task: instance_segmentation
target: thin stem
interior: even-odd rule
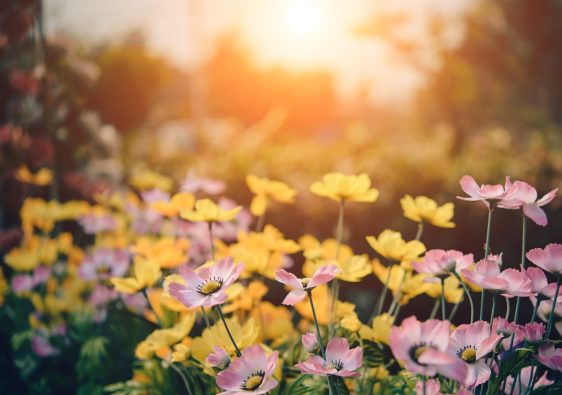
[[[224,316],[221,308],[220,305],[216,305],[216,308],[223,323],[227,333],[236,351],[237,356],[240,357],[241,355],[240,349],[238,347],[229,329]]]
[[[143,294],[145,298],[150,309],[154,315],[160,327],[163,327],[162,322],[159,316],[151,303],[147,293],[147,289],[145,287],[142,291]]]
[[[539,306],[543,299],[539,294],[537,297],[535,306],[533,310],[532,317],[530,323],[534,323],[536,319],[537,314],[539,307]]]
[[[263,214],[258,217],[258,220],[256,226],[256,232],[261,232],[263,229],[265,222],[265,211]]]
[[[451,323],[456,313],[457,312],[460,305],[461,300],[459,300],[454,306],[452,310],[448,319]]]
[[[484,253],[485,251],[485,258],[487,258],[490,253],[490,242],[491,236],[492,216],[494,208],[492,204],[489,205],[488,212],[487,226],[486,235],[486,239]]]
[[[437,313],[440,304],[440,300],[438,297],[435,301],[435,302],[430,315],[429,318],[429,319],[433,319]]]
[[[444,280],[442,277],[441,282],[441,313],[443,322],[445,319],[446,321],[446,314],[445,295],[445,287]]]
[[[313,316],[315,326],[317,334],[317,338],[322,355],[324,359],[325,360],[326,360],[325,351],[323,344],[319,326],[315,309],[313,302],[311,291],[312,290],[306,290],[307,293],[309,301]]]
[[[481,293],[480,310],[479,320],[481,321],[483,320],[484,312],[485,291],[485,290],[486,289],[482,289]]]
[[[333,279],[329,316],[329,333],[330,337],[333,336],[334,328],[334,324],[335,312],[339,295],[339,282],[337,278]],[[340,202],[336,233],[336,238],[335,261],[338,262],[339,256],[343,235],[344,213],[345,201],[343,198]]]
[[[525,214],[521,211],[522,217],[522,231],[521,254],[521,258],[520,262],[521,270],[525,269],[526,265],[525,255],[526,249],[526,234],[527,222]],[[516,303],[514,319],[514,323],[517,323],[519,316],[521,298],[519,295],[516,300]]]
[[[379,301],[376,312],[376,316],[380,315],[385,302],[386,296],[388,290],[388,286],[390,279],[392,270],[392,266],[388,266],[388,273],[386,277],[383,290],[381,295]]]
[[[201,304],[201,311],[207,328],[211,328],[209,327],[211,326],[206,313],[205,309]]]
[[[559,273],[557,276],[557,282],[555,294],[553,299],[552,306],[549,317],[547,328],[544,339],[549,339],[550,335],[554,321],[554,314],[557,301],[560,288],[562,281],[562,277]]]
[[[323,358],[326,362],[326,357],[325,350],[323,344],[319,326],[315,309],[312,297],[311,290],[306,290],[312,312],[315,326],[317,334],[317,338],[319,346]],[[330,395],[333,391],[333,386],[335,388],[335,392],[339,395],[339,390],[336,385],[334,386],[334,384],[329,376],[327,377]]]
[[[419,222],[418,225],[417,234],[416,232],[415,240],[419,241],[420,240],[423,233],[424,228],[424,224],[423,222]]]
[[[492,307],[490,319],[490,325],[492,322],[494,317],[496,305],[497,294],[498,293],[494,292],[492,294]]]
[[[461,284],[463,287],[464,292],[467,297],[468,298],[471,310],[470,323],[472,324],[474,321],[474,303],[472,297],[468,288],[461,276],[457,273],[453,271],[453,274]]]
[[[505,320],[508,321],[509,321],[510,311],[510,299],[507,297],[505,297],[506,305],[506,311]]]
[[[208,227],[210,242],[210,256],[212,261],[214,261],[214,244],[212,228],[213,222],[211,221],[212,222],[208,222]]]
[[[181,369],[176,366],[172,363],[171,362],[169,366],[177,372],[180,376],[186,389],[188,394],[191,395],[193,395],[193,392],[191,390],[188,382],[187,379],[181,370]]]

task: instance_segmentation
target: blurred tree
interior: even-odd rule
[[[120,43],[106,46],[99,49],[96,56],[97,62],[101,69],[101,76],[91,97],[92,105],[98,109],[103,119],[112,124],[122,132],[127,132],[139,126],[146,120],[152,105],[166,83],[172,71],[172,67],[164,60],[149,53],[141,36],[137,33],[133,33]]]

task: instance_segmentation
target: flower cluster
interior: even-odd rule
[[[542,227],[548,223],[543,207],[555,198],[556,189],[538,200],[536,189],[521,181],[479,186],[472,177],[465,176],[459,181],[468,201],[482,201],[489,212],[483,253],[426,248],[425,227],[454,228],[454,203],[439,204],[427,196],[406,196],[400,201],[404,216],[416,224],[417,232],[411,241],[391,228],[361,239],[366,250],[370,246],[377,256],[355,252],[345,238],[345,214],[350,204],[374,204],[380,194],[367,175],[328,174],[310,186],[311,193],[339,205],[334,237],[323,240],[307,234],[293,241],[266,220],[268,210],[278,209],[275,203],[293,204],[297,191],[283,182],[251,175],[246,178],[249,190],[254,194],[249,211],[220,195],[225,189],[222,183],[190,176],[173,195],[173,180],[153,172],[135,174],[130,182],[136,191],[96,196],[95,203],[27,200],[21,210],[23,242],[4,256],[10,271],[0,277],[1,303],[29,302],[27,346],[41,362],[66,357],[81,332],[94,333],[80,348],[80,362],[96,349],[98,361],[105,343],[114,341],[111,330],[121,327],[127,340],[134,340],[132,379],[105,387],[109,393],[149,393],[158,392],[215,393],[225,395],[281,393],[382,394],[527,394],[542,388],[547,394],[557,390],[556,377],[562,369],[562,349],[557,347],[554,330],[562,332],[562,244],[551,244],[526,251],[527,217]],[[492,253],[491,239],[493,214],[496,209],[521,210],[523,220],[521,264],[506,266],[501,252]],[[340,290],[363,281],[375,294],[367,310],[340,296]],[[432,311],[404,317],[404,306],[421,296],[435,300]],[[80,230],[71,234],[60,231],[62,224],[71,222]],[[24,180],[49,178],[45,174],[33,176],[22,170],[18,177]],[[498,298],[506,303],[505,317],[496,315]],[[523,319],[521,312],[524,302],[533,310],[531,319]],[[460,319],[453,319],[460,307],[471,312]],[[473,301],[479,294],[480,308]]]

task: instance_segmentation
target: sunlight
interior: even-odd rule
[[[285,18],[287,24],[290,30],[295,33],[304,34],[310,33],[316,30],[320,23],[320,11],[318,6],[314,0],[292,0],[288,6],[286,11]]]

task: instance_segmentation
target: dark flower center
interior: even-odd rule
[[[200,284],[196,287],[197,291],[201,294],[205,296],[207,296],[216,292],[221,289],[222,286],[224,282],[223,279],[216,277],[211,277],[211,278]]]
[[[262,384],[265,374],[264,370],[260,370],[256,372],[247,377],[242,383],[240,387],[243,391],[244,390],[252,391],[256,389]]]

